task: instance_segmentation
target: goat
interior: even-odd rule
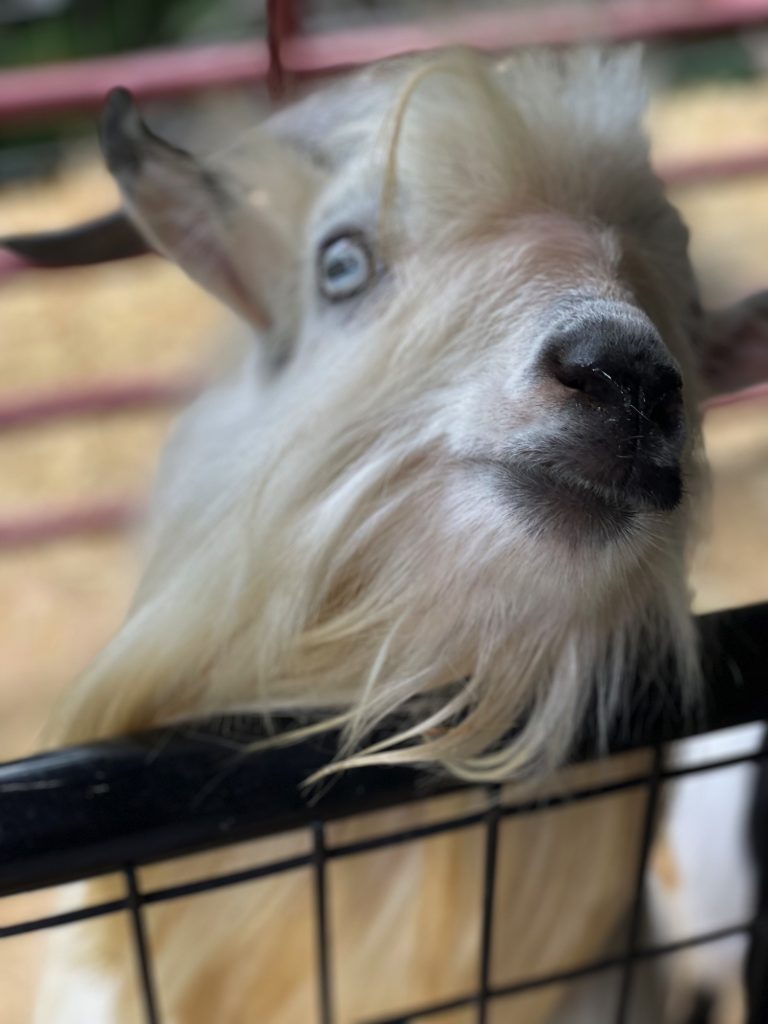
[[[437,766],[471,781],[498,781],[545,775],[565,761],[587,714],[599,736],[623,710],[629,676],[651,686],[661,664],[673,663],[685,706],[696,703],[699,670],[686,581],[686,557],[703,480],[697,404],[726,368],[729,385],[746,383],[767,367],[751,340],[765,328],[765,295],[722,315],[704,314],[687,254],[687,232],[651,170],[641,120],[645,99],[638,51],[531,52],[496,61],[458,50],[383,61],[282,110],[227,151],[199,161],[150,133],[124,90],[111,94],[102,123],[102,145],[132,223],[147,241],[235,311],[243,323],[224,369],[182,417],[162,458],[150,521],[145,574],[122,629],[72,690],[55,720],[53,740],[72,743],[225,709],[312,709],[343,729],[343,743],[329,773],[375,763]],[[339,1021],[392,1012],[474,986],[479,895],[479,837],[470,831],[352,861],[331,877],[335,943],[347,973],[336,980]],[[577,807],[509,824],[502,838],[494,979],[501,982],[603,953],[630,901],[642,803],[636,793],[599,801],[584,825]],[[234,890],[211,920],[200,902],[156,908],[150,921],[166,1015],[175,1024],[297,1024],[312,1019],[311,990],[304,975],[306,882],[282,879],[253,895]],[[40,1024],[90,1020],[126,1024],[135,1012],[113,929],[101,926],[98,945],[61,948],[40,1000]],[[499,1004],[492,1019],[529,1024],[571,1019],[560,987]],[[396,711],[403,725],[387,740],[371,742],[371,730]]]

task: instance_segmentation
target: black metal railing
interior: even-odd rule
[[[320,792],[301,784],[333,757],[337,736],[329,732],[294,745],[251,749],[266,734],[263,721],[253,716],[232,715],[40,755],[0,766],[0,897],[115,872],[125,877],[123,897],[2,927],[0,939],[124,911],[131,916],[147,1024],[161,1022],[143,916],[146,906],[306,867],[313,871],[318,1005],[321,1024],[334,1024],[333,947],[329,940],[327,865],[340,858],[476,826],[485,828],[484,877],[477,988],[450,1000],[414,1008],[396,1018],[372,1018],[360,1024],[395,1024],[415,1017],[426,1019],[461,1007],[476,1008],[477,1021],[484,1024],[492,1000],[586,977],[612,969],[621,971],[615,1012],[604,1024],[628,1024],[635,965],[743,932],[752,940],[747,980],[751,1024],[768,1022],[768,887],[762,880],[754,917],[735,925],[650,948],[641,941],[645,874],[659,813],[660,794],[664,783],[741,763],[756,762],[762,767],[754,799],[754,854],[759,868],[768,857],[768,772],[763,770],[768,748],[703,764],[677,766],[665,757],[666,743],[685,736],[752,721],[768,720],[768,603],[700,618],[707,686],[704,711],[692,722],[647,691],[631,720],[610,743],[611,752],[653,747],[652,767],[647,771],[533,798],[508,800],[500,787],[489,787],[481,809],[389,833],[340,842],[329,836],[326,825],[332,821],[465,788],[454,779],[405,768],[373,767],[342,773]],[[568,970],[531,977],[506,985],[494,985],[490,973],[500,823],[509,818],[640,788],[646,791],[644,825],[626,941],[619,952]],[[183,855],[297,829],[311,829],[309,851],[224,874],[157,888],[142,888],[136,868]],[[595,756],[594,741],[585,735],[579,757]]]

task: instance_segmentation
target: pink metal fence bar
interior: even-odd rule
[[[267,48],[259,41],[252,40],[240,43],[209,45],[184,49],[153,50],[107,57],[0,71],[0,122],[24,121],[98,109],[109,89],[118,84],[124,85],[142,99],[175,96],[199,89],[232,87],[266,79],[269,63]]]
[[[16,276],[20,272],[30,268],[29,262],[13,253],[0,247],[0,282]]]
[[[736,392],[719,395],[711,399],[706,400],[702,406],[704,412],[719,407],[731,405],[748,401],[753,401],[768,400],[768,381]]]
[[[429,21],[298,37],[286,41],[283,56],[285,66],[298,74],[311,74],[378,59],[404,52],[448,44],[468,44],[493,52],[517,46],[560,45],[588,40],[622,41],[707,33],[751,27],[768,21],[768,2],[761,0],[614,0],[602,4],[570,2],[555,3],[479,12],[450,18],[445,24]]]
[[[561,44],[587,39],[625,40],[713,32],[768,23],[768,0],[613,0],[608,4],[560,2],[552,5],[467,13],[443,22],[433,20],[284,38],[281,48],[281,63],[286,71],[299,75],[313,75],[411,50],[421,50],[448,43],[464,43],[495,51],[518,45]],[[174,96],[206,88],[219,88],[266,81],[270,69],[269,48],[263,41],[254,40],[177,49],[163,49],[0,72],[0,123],[98,109],[108,89],[120,83],[144,98]]]
[[[35,425],[67,417],[116,413],[166,407],[183,401],[195,395],[200,383],[190,375],[177,375],[165,378],[123,378],[59,388],[46,391],[13,392],[0,396],[0,430]]]
[[[274,94],[282,90],[284,74],[312,75],[400,53],[451,43],[467,43],[491,51],[519,45],[564,44],[588,38],[621,40],[713,32],[768,23],[768,0],[616,0],[601,4],[560,3],[545,7],[471,13],[452,19],[445,25],[434,22],[399,24],[309,36],[299,35],[299,12],[296,0],[286,6],[270,0],[280,17],[272,20],[269,40],[145,52],[0,72],[0,123],[95,109],[112,86],[120,82],[144,99],[176,96],[206,88],[222,88],[268,81]],[[187,375],[163,379],[124,379],[77,386],[44,393],[13,394],[0,401],[0,430],[31,425],[66,417],[145,409],[178,403],[196,392],[199,383]],[[141,504],[130,499],[81,503],[57,509],[38,510],[0,521],[0,549],[93,533],[123,529],[137,521]],[[676,163],[660,171],[670,185],[687,185],[768,171],[767,148]],[[28,269],[39,269],[14,254],[0,249],[0,283]],[[705,409],[737,401],[768,398],[767,384],[706,403]]]
[[[659,168],[660,175],[671,186],[687,186],[710,183],[738,177],[765,174],[768,170],[768,146],[726,154],[678,161]]]
[[[65,507],[49,509],[34,509],[27,513],[0,519],[0,548],[15,548],[85,535],[126,529],[139,520],[142,507],[138,502],[120,499],[78,503]]]

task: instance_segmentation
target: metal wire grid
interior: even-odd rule
[[[458,1009],[476,1007],[478,1024],[486,1024],[491,1001],[617,969],[621,970],[618,1000],[610,1024],[628,1024],[635,966],[638,962],[668,956],[685,949],[742,934],[754,935],[758,918],[663,945],[646,946],[641,943],[644,880],[658,816],[662,785],[677,779],[752,762],[764,762],[768,756],[766,750],[707,763],[675,768],[664,767],[664,745],[655,746],[651,772],[532,800],[504,803],[498,788],[487,788],[487,808],[426,825],[340,844],[327,843],[325,819],[311,820],[312,851],[242,870],[172,886],[142,891],[136,872],[137,864],[122,865],[127,894],[121,898],[0,928],[1,939],[121,912],[129,913],[146,1024],[162,1024],[163,1019],[155,985],[152,953],[144,922],[144,907],[309,867],[313,873],[317,996],[319,1024],[334,1024],[333,951],[328,922],[327,865],[329,861],[471,827],[485,827],[481,935],[476,990],[453,999],[415,1007],[394,1017],[370,1017],[359,1024],[403,1024],[413,1018],[427,1018]],[[623,952],[570,969],[528,978],[510,985],[493,985],[490,979],[499,825],[504,819],[600,798],[637,787],[647,788],[643,825],[626,946]]]

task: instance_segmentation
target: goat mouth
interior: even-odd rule
[[[518,499],[522,501],[536,515],[537,521],[548,520],[559,526],[565,521],[570,528],[577,527],[582,531],[603,534],[623,531],[635,516],[635,509],[628,503],[621,500],[620,494],[589,483],[574,474],[543,465],[509,466],[505,466],[506,484]]]
[[[681,492],[679,472],[675,472],[658,487],[647,487],[644,473],[629,472],[620,482],[608,483],[586,479],[567,466],[536,460],[491,459],[481,460],[496,476],[505,495],[524,511],[529,524],[537,531],[546,528],[566,537],[583,541],[591,539],[603,542],[618,540],[627,536],[641,513],[670,511],[680,502]]]

